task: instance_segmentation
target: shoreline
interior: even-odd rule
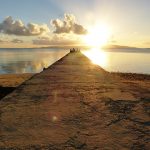
[[[4,97],[12,92],[21,84],[25,81],[27,80],[35,74],[29,73],[25,73],[23,74],[0,74],[0,100]]]
[[[132,80],[150,80],[150,74],[145,74],[133,73],[129,73],[115,72],[111,72],[111,74],[119,76],[122,78]]]

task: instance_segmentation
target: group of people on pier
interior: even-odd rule
[[[71,54],[73,52],[80,52],[80,49],[76,48],[77,49],[74,48],[70,49]]]

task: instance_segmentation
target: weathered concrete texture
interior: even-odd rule
[[[3,99],[0,103],[0,149],[55,149],[62,150],[87,149],[92,150],[96,149],[101,150],[124,150],[128,149],[137,150],[142,150],[150,148],[149,139],[150,124],[149,119],[150,111],[149,107],[150,93],[150,82],[148,81],[142,86],[138,83],[127,82],[116,76],[114,76],[100,68],[100,67],[93,64],[82,53],[71,53],[66,56],[42,72],[33,76],[33,77],[24,83],[12,93]]]

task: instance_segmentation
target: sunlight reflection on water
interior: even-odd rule
[[[108,63],[107,61],[108,61],[106,53],[105,53],[101,50],[96,48],[92,48],[92,49],[85,51],[83,51],[83,54],[87,56],[89,58],[91,58],[89,59],[93,62],[92,63],[99,65],[103,67],[106,67]]]
[[[87,50],[81,52],[84,54],[92,61],[92,63],[96,64],[100,66],[106,70],[110,72],[126,72],[137,73],[141,73],[150,74],[150,52],[136,52],[119,50],[119,52],[107,51],[101,49],[94,48]]]

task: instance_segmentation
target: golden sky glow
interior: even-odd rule
[[[0,47],[38,47],[58,45],[58,46],[73,45],[81,45],[98,47],[105,44],[113,45],[117,45],[146,48],[150,47],[150,29],[149,31],[150,23],[150,12],[149,14],[150,6],[150,0],[81,0],[60,0],[45,0],[42,2],[38,0],[35,4],[35,0],[25,1],[11,0],[2,0],[0,7]],[[88,34],[82,35],[86,33],[86,29],[88,32]]]

